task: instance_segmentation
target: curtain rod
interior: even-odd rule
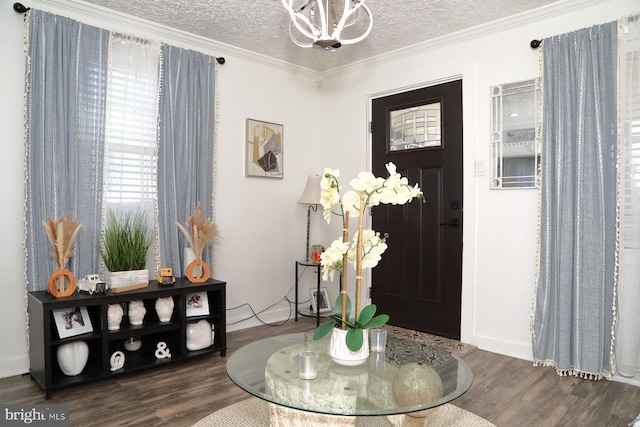
[[[18,2],[17,2],[13,4],[13,8],[15,12],[20,13],[26,13],[30,8],[25,6],[22,4]],[[216,61],[221,65],[225,63],[226,61],[224,57],[215,57]]]
[[[533,39],[532,41],[531,39],[530,46],[533,50],[534,49],[538,48],[542,43],[542,38],[541,40]]]
[[[31,8],[26,7],[22,4],[17,2],[13,4],[13,8],[15,12],[20,13],[26,13]]]

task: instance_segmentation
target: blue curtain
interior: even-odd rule
[[[617,55],[617,23],[613,22],[545,39],[543,47],[542,179],[540,209],[540,237],[538,277],[532,316],[533,352],[535,364],[555,367],[559,375],[572,375],[593,379],[611,376],[612,332],[616,266],[616,145],[617,112],[616,91]]]
[[[77,276],[97,272],[100,262],[96,244],[99,240],[101,211],[107,55],[109,38],[109,32],[66,18],[31,9],[27,21],[26,140],[26,196],[25,216],[26,234],[25,238],[27,287],[29,291],[46,289],[47,279],[56,269],[49,242],[42,224],[49,217],[54,219],[69,213],[84,226],[78,235],[68,267]]]
[[[211,218],[213,209],[214,163],[215,84],[214,57],[188,50],[162,44],[162,76],[160,94],[160,112],[158,168],[158,199],[162,265],[170,267],[177,272],[184,272],[183,248],[190,247],[175,223],[185,224],[189,216],[194,215],[197,202],[201,204],[202,216]],[[203,254],[203,259],[212,266],[211,248],[207,248]]]

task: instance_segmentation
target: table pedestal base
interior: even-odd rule
[[[270,417],[270,427],[307,427],[311,426],[328,427],[357,427],[374,425],[378,427],[427,427],[431,425],[438,426],[444,425],[438,421],[433,424],[429,422],[430,416],[435,416],[439,408],[430,409],[414,413],[410,413],[405,415],[394,415],[374,417],[366,417],[344,416],[321,414],[298,410],[269,403]]]
[[[308,412],[285,407],[270,403],[270,417],[271,427],[307,427],[311,426],[328,427],[355,427],[356,417],[350,416],[342,416],[321,414]]]

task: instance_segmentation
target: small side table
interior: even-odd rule
[[[317,289],[318,295],[320,292],[320,286],[321,264],[310,260],[295,261],[295,321],[298,322],[298,316],[299,312],[298,308],[299,294],[298,286],[299,278],[299,266],[308,267],[313,267],[316,269],[317,283]],[[316,310],[316,314],[317,327],[320,323],[320,311]],[[309,310],[309,316],[313,315],[313,311]],[[299,313],[302,315],[306,315],[305,313]]]

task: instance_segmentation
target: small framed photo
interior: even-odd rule
[[[245,147],[245,176],[252,177],[283,178],[283,147],[284,143],[283,136],[283,125],[251,119],[247,119],[246,124]]]
[[[320,288],[320,292],[316,289],[310,289],[312,306],[314,313],[319,311],[320,313],[329,312],[332,310],[329,300],[328,292],[326,288]]]
[[[188,317],[210,315],[207,291],[202,292],[193,293],[187,295],[186,304],[186,316]]]
[[[53,310],[54,319],[58,333],[60,339],[93,332],[92,324],[86,307],[76,307],[74,308],[70,308]]]

